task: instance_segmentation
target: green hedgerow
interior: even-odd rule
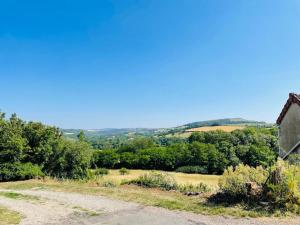
[[[184,166],[177,168],[176,171],[177,172],[185,173],[190,174],[208,174],[208,172],[207,167],[197,166]]]
[[[37,178],[44,177],[44,173],[42,172],[40,167],[31,163],[21,163],[17,162],[15,163],[7,163],[0,165],[0,181],[10,181],[25,180]]]

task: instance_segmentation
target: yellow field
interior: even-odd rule
[[[171,175],[172,175],[179,184],[198,184],[202,182],[212,187],[216,187],[218,184],[219,176],[215,175],[208,175],[194,174],[190,174],[171,172],[166,172]],[[127,175],[121,175],[119,174],[119,170],[110,170],[109,174],[104,176],[103,179],[113,181],[117,183],[121,183],[121,181],[126,180],[130,180],[138,178],[139,176],[151,171],[147,170],[128,170],[131,172]]]
[[[246,128],[243,126],[206,126],[208,127],[203,127],[195,128],[187,130],[185,131],[189,133],[194,132],[199,132],[203,131],[201,132],[214,131],[219,130],[227,132],[231,132],[235,130],[240,130]]]
[[[186,138],[190,137],[193,132],[203,132],[214,131],[219,130],[227,132],[231,132],[237,130],[241,130],[247,128],[244,126],[231,126],[228,125],[224,126],[209,126],[194,128],[183,131],[185,132],[180,132],[173,134],[169,134],[165,136],[167,137],[171,137]]]

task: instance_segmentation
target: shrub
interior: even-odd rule
[[[177,167],[176,172],[178,172],[192,174],[207,174],[208,172],[206,167],[196,166],[183,166],[178,168]]]
[[[238,199],[242,199],[247,196],[247,183],[252,182],[253,182],[260,186],[264,184],[266,181],[268,177],[268,172],[264,168],[260,166],[255,168],[247,166],[248,165],[239,164],[234,170],[233,167],[228,167],[224,172],[222,177],[220,178],[219,183],[220,191],[227,195],[230,198]]]
[[[25,164],[19,163],[5,163],[7,164],[2,164],[0,167],[0,181],[10,181],[25,180],[43,177],[44,175],[39,166],[31,164],[32,163],[23,163]]]
[[[273,166],[266,190],[268,199],[272,203],[274,207],[279,208],[283,208],[289,211],[300,213],[300,166],[291,165],[279,159],[276,164]]]
[[[87,172],[87,175],[86,180],[92,180],[96,178],[95,172],[91,169],[90,168]]]
[[[114,150],[96,150],[98,151],[94,151],[93,156],[94,166],[100,167],[110,168],[114,168],[118,166],[116,166],[120,161],[120,155]]]
[[[191,184],[179,185],[178,190],[181,192],[185,193],[190,192],[203,193],[207,193],[212,191],[210,187],[207,185],[201,182],[199,184],[195,185]]]
[[[300,154],[291,154],[288,156],[288,160],[289,164],[293,165],[300,166]]]
[[[292,165],[279,159],[273,166],[269,168],[269,172],[261,167],[253,168],[248,166],[240,165],[234,170],[231,166],[225,171],[219,182],[220,192],[209,199],[215,202],[220,201],[228,203],[239,201],[248,200],[246,203],[249,205],[258,201],[263,201],[267,202],[268,210],[276,210],[287,211],[300,214],[300,167],[296,165]],[[254,187],[261,190],[256,192]],[[247,184],[252,184],[250,185],[247,189]],[[250,186],[251,192],[248,191]]]
[[[164,173],[155,172],[151,172],[142,175],[138,178],[129,182],[129,184],[133,184],[144,187],[151,188],[158,188],[164,190],[176,190],[178,187],[178,185],[175,180],[171,175]]]
[[[95,173],[96,176],[100,176],[107,175],[109,174],[109,170],[105,168],[100,168],[96,169],[94,173]]]
[[[62,139],[56,144],[55,150],[51,156],[51,160],[44,165],[43,170],[46,174],[55,177],[59,178],[82,179],[88,177],[88,170],[90,165],[91,157],[92,152],[89,144],[84,142],[75,141],[71,141]]]
[[[130,171],[129,170],[125,168],[121,168],[119,171],[120,175],[126,175],[130,173]]]
[[[115,182],[111,181],[107,180],[109,181],[104,181],[102,184],[103,188],[104,187],[112,188],[117,186],[117,184]]]

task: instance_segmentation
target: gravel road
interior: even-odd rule
[[[195,214],[186,212],[172,211],[155,207],[143,206],[139,204],[115,200],[100,196],[85,195],[74,193],[57,192],[45,190],[25,190],[21,191],[9,190],[0,190],[35,196],[39,196],[40,200],[34,201],[23,199],[16,200],[0,196],[0,204],[11,209],[20,212],[24,217],[20,225],[56,225],[60,224],[67,225],[125,225],[274,225],[293,225],[300,224],[299,218],[284,220],[266,218],[262,219],[246,218],[240,219],[218,216],[208,216]]]

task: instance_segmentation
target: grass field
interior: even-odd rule
[[[209,126],[194,128],[186,130],[182,132],[180,132],[173,134],[169,134],[165,136],[168,137],[173,137],[184,138],[188,138],[192,133],[197,132],[206,132],[219,130],[227,132],[231,132],[237,130],[245,129],[246,126],[238,125],[230,126],[232,125],[225,125],[223,126]]]
[[[219,176],[215,175],[208,175],[194,174],[190,174],[171,172],[165,172],[167,173],[174,177],[176,181],[180,184],[193,184],[195,185],[200,183],[201,182],[206,184],[212,187],[212,188],[216,188],[218,184]],[[132,180],[137,178],[141,175],[145,173],[149,172],[149,170],[130,170],[130,173],[127,175],[120,175],[119,170],[110,170],[108,175],[104,175],[103,180],[111,181],[115,182],[119,184],[123,181],[127,181]]]
[[[229,126],[211,126],[195,128],[191,129],[185,131],[189,133],[194,132],[203,132],[214,131],[219,130],[227,132],[231,132],[235,130],[240,130],[246,128],[243,126],[231,126],[227,125]]]

